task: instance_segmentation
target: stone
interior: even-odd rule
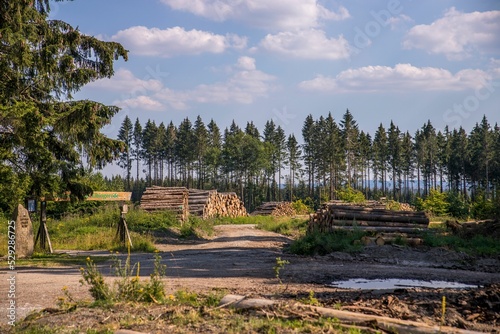
[[[19,204],[15,211],[14,211],[12,220],[15,221],[15,236],[16,244],[15,242],[16,256],[18,258],[28,258],[33,255],[34,247],[34,236],[32,223],[28,212],[23,205]]]

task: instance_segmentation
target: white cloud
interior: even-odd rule
[[[141,95],[141,96],[136,97],[128,99],[115,101],[113,104],[125,109],[126,108],[145,110],[152,111],[160,111],[164,109],[164,106],[159,101],[155,100],[148,96]]]
[[[413,19],[408,16],[404,14],[401,14],[397,16],[391,16],[387,21],[391,28],[391,30],[396,30],[401,27],[404,27],[405,24],[411,22],[413,22]]]
[[[315,29],[306,30],[291,32],[281,32],[274,35],[269,34],[260,42],[260,47],[269,51],[298,58],[313,59],[326,59],[333,60],[349,58],[350,52],[349,42],[342,35],[336,39],[327,37],[324,31]]]
[[[217,104],[230,103],[240,103],[245,104],[252,103],[255,99],[265,97],[274,89],[273,81],[275,77],[257,69],[254,58],[243,56],[238,59],[237,63],[228,69],[228,79],[210,84],[201,84],[191,89],[177,90],[166,87],[158,80],[142,80],[135,77],[129,70],[119,69],[114,77],[97,81],[88,86],[110,91],[117,91],[122,93],[122,98],[113,102],[113,104],[123,108],[156,111],[171,109],[181,110],[188,109],[191,103],[213,103]]]
[[[203,53],[221,53],[230,48],[241,49],[245,47],[247,42],[246,38],[231,34],[224,36],[205,31],[195,30],[195,29],[187,31],[181,27],[174,27],[162,30],[157,28],[149,28],[142,26],[136,26],[120,31],[111,38],[121,43],[134,54],[148,56],[170,57],[182,55],[195,55]]]
[[[413,91],[457,91],[482,87],[486,81],[491,80],[491,75],[481,70],[466,69],[453,74],[447,70],[439,68],[425,67],[421,68],[413,66],[409,64],[398,64],[393,67],[381,66],[370,66],[346,70],[333,77],[319,75],[314,79],[301,82],[298,86],[305,90],[313,91],[334,92],[342,93],[349,92],[385,92],[404,91],[408,92]]]
[[[429,25],[418,25],[413,27],[408,33],[403,42],[403,47],[407,49],[423,49],[432,54],[444,54],[449,60],[460,60],[471,56],[474,51],[478,51],[483,53],[499,49],[500,43],[500,11],[495,11],[464,13],[458,11],[453,7],[445,12],[444,16]]]
[[[266,97],[273,87],[271,82],[276,78],[261,71],[256,69],[255,60],[250,57],[240,57],[237,63],[232,70],[231,76],[225,81],[208,84],[199,85],[191,90],[175,91],[167,88],[154,94],[156,98],[165,102],[175,109],[183,109],[187,107],[190,102],[205,103],[228,103],[233,102],[246,104],[251,103],[257,98]]]
[[[138,78],[134,76],[132,72],[128,70],[123,68],[119,68],[115,73],[113,77],[109,78],[101,79],[94,82],[88,84],[86,87],[92,88],[103,89],[114,91],[119,91],[125,94],[133,94],[144,93],[148,91],[159,91],[163,87],[161,81],[152,79],[144,80]]]
[[[342,20],[351,17],[348,11],[345,7],[341,6],[335,11],[326,8],[314,0],[230,0],[162,0],[162,2],[175,10],[179,10],[184,11],[216,21],[234,20],[262,28],[285,29],[294,29],[314,27],[318,26],[322,20]]]

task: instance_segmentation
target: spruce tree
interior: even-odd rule
[[[69,24],[60,20],[49,20],[49,0],[0,0],[0,191],[10,198],[1,204],[5,209],[23,200],[26,195],[39,196],[57,195],[68,191],[73,199],[82,199],[93,191],[85,180],[86,171],[101,167],[119,157],[125,146],[121,141],[108,138],[100,131],[118,111],[116,107],[89,100],[79,101],[73,99],[73,94],[89,83],[98,79],[111,77],[114,73],[113,64],[119,58],[127,59],[127,51],[119,43],[102,41],[92,36],[87,36]]]
[[[120,155],[119,166],[125,169],[126,173],[126,179],[127,191],[130,191],[131,187],[131,183],[130,181],[131,177],[132,161],[133,161],[132,154],[133,130],[133,125],[130,119],[127,114],[121,126],[118,135],[118,139],[122,141],[125,145],[125,149]]]
[[[136,162],[136,182],[139,182],[140,168],[140,162],[142,158],[142,144],[143,132],[141,123],[140,123],[138,118],[136,118],[136,120],[134,124],[133,133],[133,139],[132,141],[134,148],[132,152],[133,157]]]

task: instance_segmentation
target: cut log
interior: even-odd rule
[[[343,324],[362,326],[370,325],[369,328],[377,328],[392,333],[428,334],[433,333],[479,334],[479,332],[445,326],[431,325],[421,322],[397,319],[376,315],[370,315],[362,313],[332,309],[323,307],[313,306],[296,303],[290,307],[300,311],[312,312],[322,317],[328,317],[337,319]],[[219,308],[224,307],[229,307],[241,309],[254,309],[271,308],[276,306],[275,302],[269,299],[249,298],[239,295],[227,295],[221,299]]]

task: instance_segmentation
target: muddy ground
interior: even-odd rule
[[[252,225],[216,225],[216,235],[210,239],[181,241],[165,236],[158,239],[157,247],[167,267],[166,287],[169,293],[182,289],[198,292],[207,292],[219,289],[235,294],[276,299],[306,299],[310,292],[324,305],[348,310],[437,324],[441,321],[441,296],[447,296],[447,325],[488,332],[499,332],[500,320],[500,256],[488,258],[476,258],[441,248],[386,246],[367,246],[361,253],[353,254],[336,252],[326,256],[306,257],[286,253],[286,246],[291,240],[285,236],[257,229]],[[47,268],[17,268],[16,281],[16,296],[17,318],[20,319],[35,310],[56,307],[57,299],[63,295],[62,289],[66,287],[76,299],[90,299],[86,286],[81,286],[79,267],[52,267]],[[400,278],[424,280],[436,280],[471,284],[476,288],[462,289],[443,289],[398,287],[387,290],[354,290],[340,289],[329,285],[333,282],[350,278]],[[132,263],[140,262],[140,276],[146,278],[152,272],[153,254],[132,254]],[[283,284],[279,284],[274,269],[277,257],[290,261],[279,274]],[[7,298],[2,298],[3,303],[0,316],[4,325],[7,321]],[[98,265],[112,280],[111,260]],[[109,256],[109,252],[85,252],[71,251],[72,254],[95,256],[104,255]],[[3,282],[12,274],[3,268],[0,278]]]

